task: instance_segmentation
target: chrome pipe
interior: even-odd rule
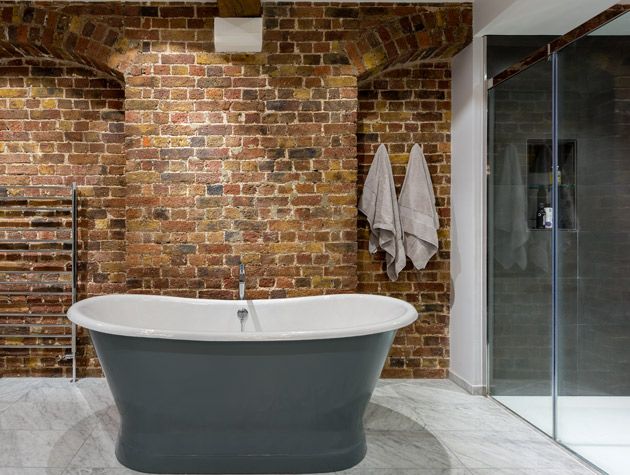
[[[242,263],[240,263],[239,268],[239,300],[244,300],[245,298],[245,290],[246,280],[245,265]]]

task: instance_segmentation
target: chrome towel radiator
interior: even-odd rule
[[[77,184],[71,186],[48,186],[0,185],[0,352],[7,357],[47,358],[54,355],[59,362],[72,360],[72,381],[76,381],[76,326],[67,319],[66,311],[77,298]]]

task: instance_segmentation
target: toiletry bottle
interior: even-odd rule
[[[544,203],[539,203],[539,204],[536,215],[536,229],[544,229],[545,225],[545,208]]]
[[[544,210],[544,227],[545,229],[549,229],[553,227],[553,208],[551,207],[545,207]]]

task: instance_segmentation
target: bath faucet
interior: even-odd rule
[[[240,263],[239,268],[239,300],[244,300],[245,298],[245,265],[242,263]]]
[[[248,317],[248,310],[244,308],[242,308],[237,311],[237,316],[240,322],[241,332],[245,332],[245,324]]]
[[[242,262],[239,265],[239,300],[245,300],[245,276],[245,266]],[[248,311],[246,308],[242,308],[237,311],[237,316],[240,322],[241,332],[245,332],[245,323],[248,317]]]

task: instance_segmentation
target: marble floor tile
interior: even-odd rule
[[[472,397],[468,392],[450,380],[448,379],[429,379],[421,380],[423,384],[417,384],[414,382],[418,380],[402,379],[402,384],[408,386],[412,386],[426,388],[439,389],[451,392],[456,393],[464,394],[470,397]]]
[[[96,429],[101,430],[107,432],[114,440],[117,435],[119,430],[120,424],[120,416],[116,406],[112,404],[102,410],[95,413],[96,419]]]
[[[80,380],[76,383],[76,387],[81,395],[93,410],[100,410],[115,403],[105,379],[89,378],[87,379]]]
[[[86,438],[96,426],[97,420],[94,414],[86,404],[79,401],[41,401],[33,402],[22,399],[14,403],[5,410],[0,412],[0,430],[31,430],[66,431],[71,430],[81,432]]]
[[[503,431],[516,431],[521,430],[526,431],[531,430],[527,424],[504,409],[489,401],[466,404],[461,403],[453,404],[416,405],[414,409],[418,415],[417,419],[422,420],[428,430],[471,431],[487,430]]]
[[[464,404],[483,404],[487,402],[487,398],[480,396],[473,396],[467,393],[450,381],[444,381],[444,384],[438,385],[419,385],[411,383],[407,383],[386,388],[385,390],[391,391],[391,395],[411,401],[417,405],[419,402],[428,405],[441,404],[441,405]]]
[[[397,431],[395,430],[412,431],[424,430],[423,421],[416,417],[409,417],[399,410],[393,409],[385,405],[374,402],[369,402],[364,418],[364,426],[366,430]],[[415,416],[412,411],[409,411],[411,416]]]
[[[45,431],[39,430],[35,431],[21,430],[0,430],[0,467],[65,468],[84,442],[86,435],[73,431]]]
[[[470,471],[472,475],[560,475],[557,469],[553,468],[475,468]],[[562,475],[595,475],[600,473],[592,470],[586,467],[582,467],[578,468],[570,468],[562,471]]]
[[[115,454],[115,437],[106,431],[102,430],[95,430],[86,440],[69,464],[68,468],[124,468],[117,460]]]
[[[42,378],[2,378],[0,381],[0,402],[11,403],[20,399],[31,390],[43,384]]]
[[[594,473],[572,456],[500,406],[483,397],[471,396],[448,380],[390,380],[379,382],[364,418],[368,444],[368,455],[359,465],[336,475],[586,475]],[[0,379],[0,475],[133,475],[139,473],[119,465],[113,452],[120,423],[120,418],[105,379],[82,379],[74,385],[63,379]]]
[[[380,390],[388,386],[395,385],[403,384],[407,380],[403,379],[380,379],[377,384],[376,390]]]
[[[464,468],[455,455],[430,433],[423,431],[367,431],[368,452],[364,460],[357,465],[357,469],[373,469],[377,468],[386,469],[412,469],[421,467],[427,469],[437,469]]]
[[[462,468],[455,469],[435,468],[393,469],[368,469],[361,467],[357,468],[354,468],[336,473],[335,475],[472,475],[468,469]]]
[[[376,404],[415,420],[420,423],[423,422],[419,418],[419,414],[416,409],[417,403],[415,404],[407,398],[401,397],[394,395],[390,395],[374,394],[371,400],[371,403]]]
[[[484,468],[501,469],[512,468],[569,470],[582,468],[583,464],[559,447],[534,431],[505,432],[487,431],[432,431],[435,435],[444,445],[454,452],[467,468]]]
[[[133,470],[122,467],[114,468],[84,468],[71,467],[63,472],[63,475],[136,475],[142,473]]]
[[[471,469],[471,475],[594,475],[600,473],[591,470],[586,467],[582,467],[575,469],[497,469]]]
[[[0,467],[0,475],[63,475],[65,469],[57,468],[8,468],[4,468]]]
[[[432,430],[487,430],[508,431],[521,430],[529,426],[487,398],[460,393],[459,388],[452,390],[447,385],[437,389],[418,388],[411,384],[405,384],[392,387],[386,387],[385,391],[376,391],[372,399],[372,403],[377,404],[414,421],[426,428]]]
[[[59,403],[66,402],[83,402],[84,398],[76,384],[72,383],[65,379],[57,378],[49,378],[53,381],[45,381],[30,389],[21,399],[22,401],[29,402]]]

